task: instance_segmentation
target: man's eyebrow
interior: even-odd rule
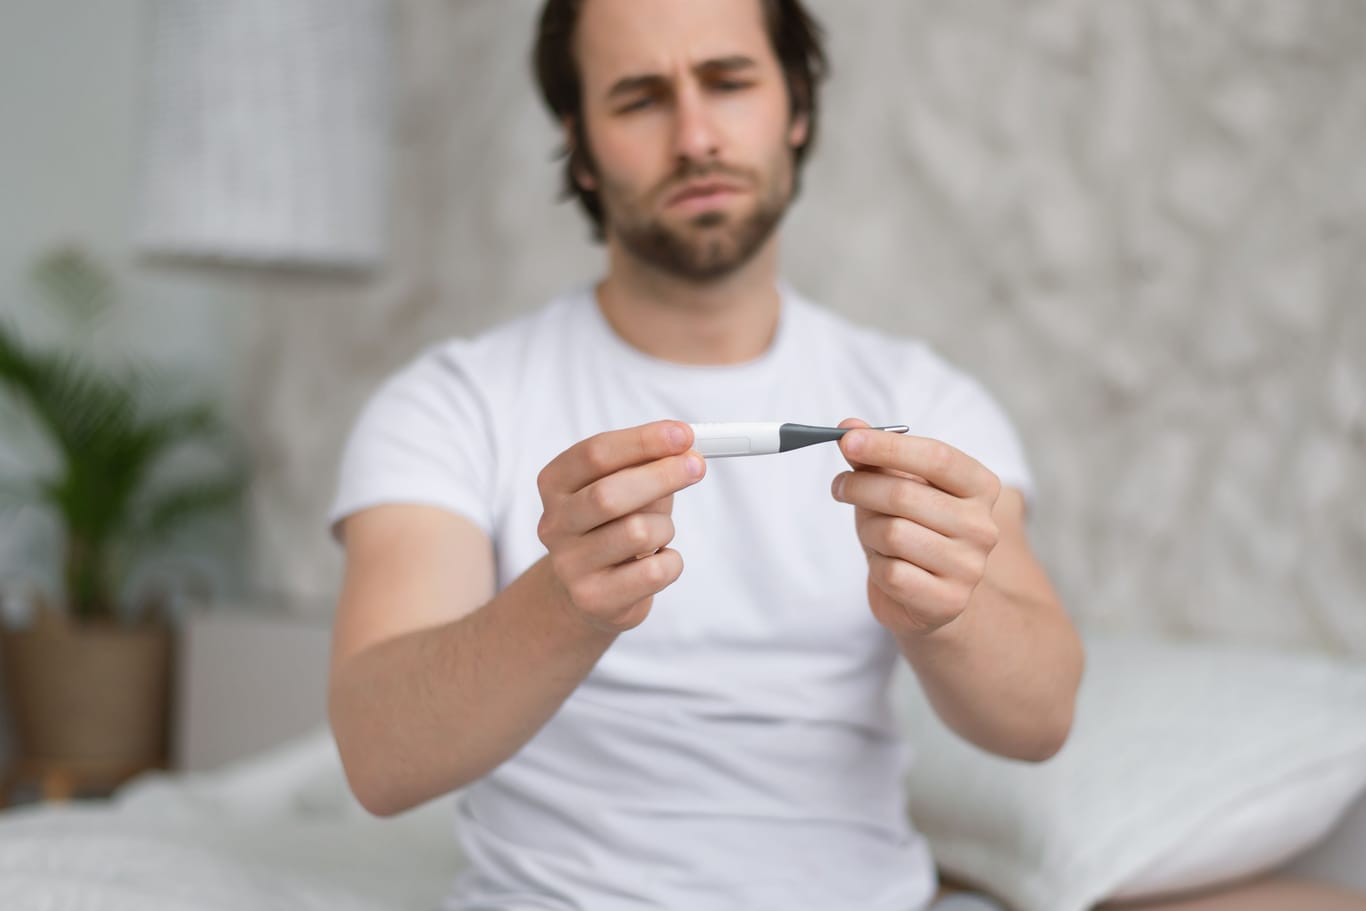
[[[613,84],[608,93],[608,98],[614,98],[619,96],[631,94],[637,91],[655,88],[667,82],[664,76],[654,74],[623,77]]]
[[[654,89],[668,83],[668,78],[659,74],[642,74],[624,77],[616,81],[608,91],[607,98],[613,98],[638,91]],[[729,56],[707,59],[695,65],[694,71],[700,74],[712,74],[718,72],[732,72],[757,66],[755,59],[742,55]]]
[[[709,59],[699,63],[694,70],[701,73],[719,71],[729,72],[758,66],[755,60],[743,55],[732,55],[725,57]]]

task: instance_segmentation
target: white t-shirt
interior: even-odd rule
[[[704,481],[675,495],[673,518],[685,568],[680,579],[658,595],[644,623],[620,636],[554,717],[517,754],[458,794],[456,832],[471,865],[444,906],[451,911],[642,911],[778,911],[913,911],[927,905],[936,883],[928,846],[906,819],[903,777],[911,756],[891,718],[887,685],[899,652],[866,604],[866,563],[855,534],[852,507],[831,499],[830,480],[847,466],[836,445],[824,444],[775,455],[711,461]],[[654,421],[783,421],[833,425],[849,415],[947,441],[978,459],[1009,485],[1033,497],[1030,473],[1013,427],[982,386],[920,343],[860,328],[784,289],[779,328],[770,348],[756,360],[735,366],[687,366],[659,360],[630,347],[606,322],[589,287],[475,338],[448,341],[430,348],[384,383],[364,409],[347,444],[331,521],[381,503],[410,502],[441,506],[474,522],[494,541],[500,590],[546,553],[535,532],[542,510],[535,477],[558,453],[595,433]]]

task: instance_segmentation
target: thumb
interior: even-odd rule
[[[851,417],[843,420],[837,425],[840,428],[867,428],[872,425],[860,419]],[[844,439],[841,439],[839,443],[840,449],[846,460],[854,470],[866,469],[870,469],[873,467],[862,463],[858,462],[850,457],[844,446]]]

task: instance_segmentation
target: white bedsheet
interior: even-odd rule
[[[0,813],[0,908],[5,911],[423,911],[435,909],[464,863],[453,835],[452,796],[387,821],[370,817],[349,793],[330,733],[321,730],[212,773],[192,775],[147,774],[121,789],[112,800],[24,807]],[[1366,803],[1363,799],[1340,833],[1291,869],[1330,882],[1358,884],[1362,845],[1366,845]]]
[[[434,909],[462,861],[452,835],[449,799],[438,801],[388,821],[366,815],[347,790],[330,736],[320,731],[265,754],[209,774],[178,776],[161,773],[144,776],[124,787],[111,801],[84,801],[62,806],[28,806],[0,814],[0,908],[10,911],[319,911],[376,911]]]

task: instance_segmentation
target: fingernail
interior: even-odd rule
[[[845,435],[845,441],[846,449],[851,453],[859,453],[864,447],[865,443],[864,434],[856,430]]]
[[[846,484],[847,478],[846,474],[840,474],[835,477],[832,487],[833,496],[837,499],[843,499],[843,495]]]
[[[681,426],[677,424],[671,424],[667,431],[667,435],[670,442],[674,447],[682,446],[686,441],[687,437],[685,429]]]
[[[704,470],[704,464],[702,458],[697,455],[688,455],[686,470],[688,475],[694,479],[702,477]]]

